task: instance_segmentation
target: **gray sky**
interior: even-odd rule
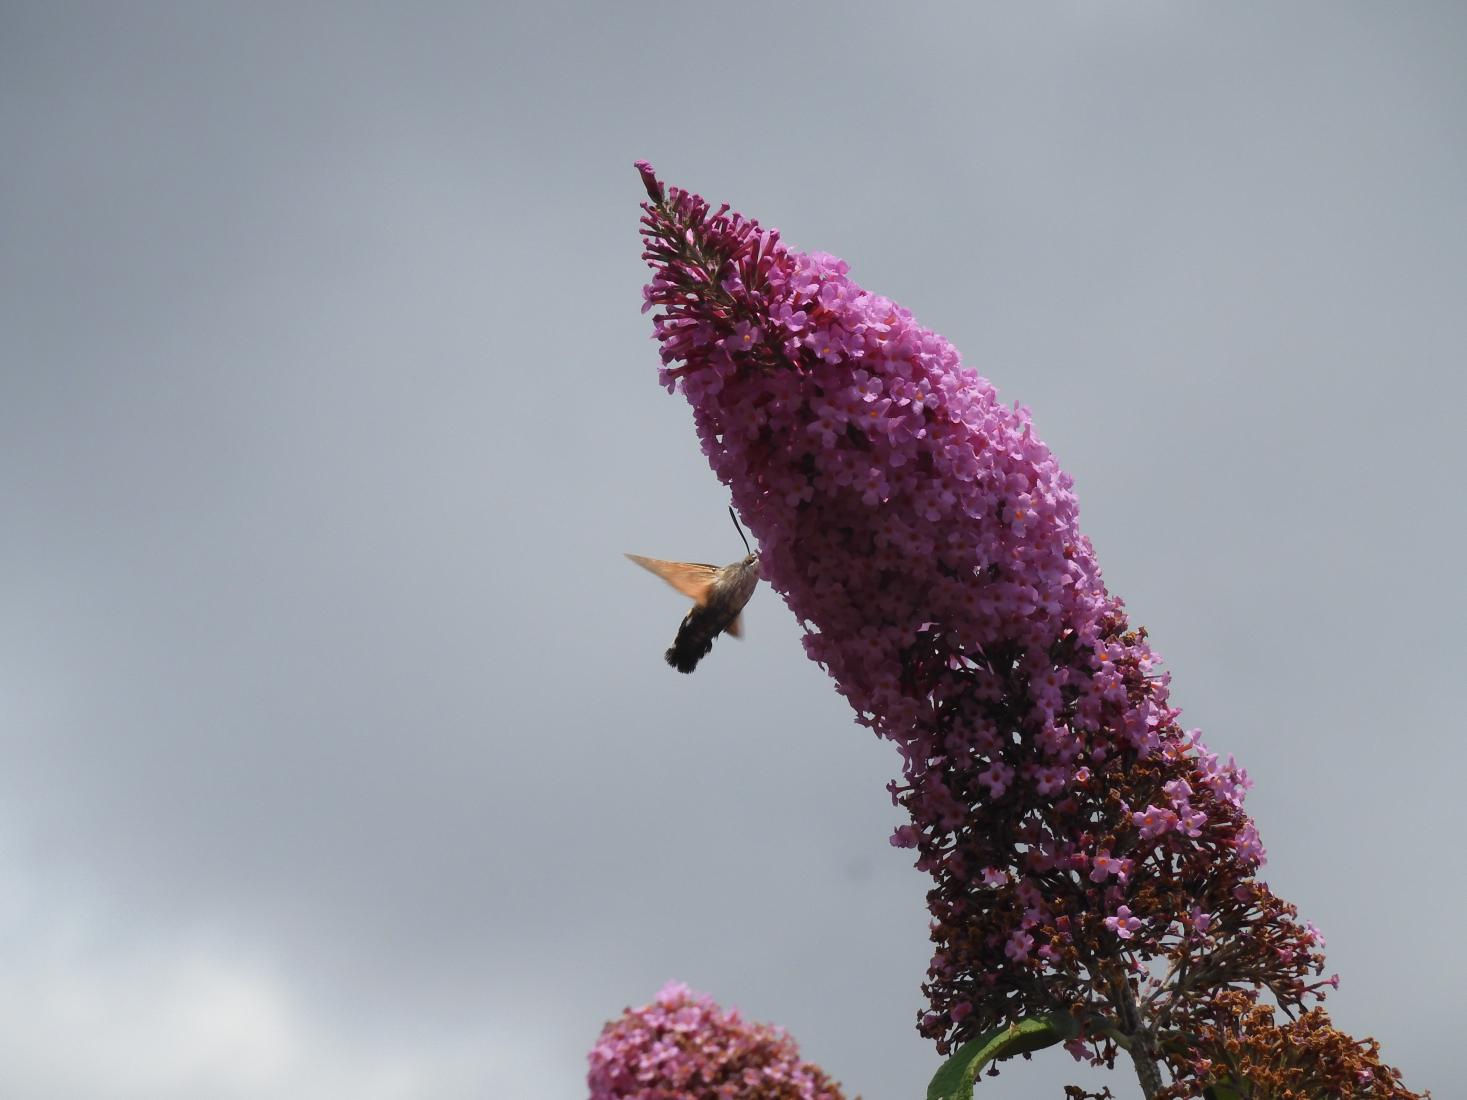
[[[1169,661],[1185,722],[1249,767],[1273,885],[1328,935],[1338,1024],[1379,1037],[1414,1087],[1451,1088],[1467,961],[1454,917],[1463,905],[1462,572],[1467,256],[1467,22],[1459,5],[1126,3],[896,8],[846,5],[0,6],[0,1093],[12,1100],[583,1097],[584,1057],[602,1022],[674,976],[794,1033],[807,1055],[868,1100],[918,1096],[938,1060],[913,1029],[926,957],[925,881],[888,842],[896,752],[855,725],[767,588],[753,598],[743,643],[724,640],[692,678],[661,663],[684,605],[620,552],[723,561],[742,553],[681,401],[661,392],[640,290],[636,160],[851,263],[855,279],[909,307],[1033,416],[1070,473],[1108,580]],[[997,1082],[1000,1095],[1051,1095],[1079,1073],[1053,1051]]]

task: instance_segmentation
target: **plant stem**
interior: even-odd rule
[[[1128,1050],[1131,1056],[1144,1098],[1152,1100],[1160,1090],[1163,1084],[1156,1054],[1154,1040],[1150,1030],[1143,1023],[1138,1005],[1129,983],[1122,979],[1115,983],[1114,990],[1121,1029],[1129,1036]]]

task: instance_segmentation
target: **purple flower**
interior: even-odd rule
[[[805,652],[827,670],[861,722],[895,745],[902,776],[890,789],[912,820],[893,837],[931,877],[931,936],[943,961],[924,985],[932,1006],[919,1025],[941,1050],[1028,1013],[1071,1010],[1098,1036],[1129,1011],[1118,992],[1137,970],[1182,973],[1200,943],[1183,918],[1207,913],[1208,944],[1217,944],[1217,983],[1268,989],[1287,1008],[1319,990],[1323,958],[1293,910],[1254,877],[1265,853],[1242,803],[1249,777],[1181,728],[1158,657],[1103,581],[1091,544],[1080,529],[1073,483],[1035,432],[1027,410],[1001,402],[992,384],[962,366],[956,350],[902,307],[859,286],[835,256],[795,251],[757,223],[658,181],[643,167],[649,195],[642,222],[664,381],[685,394],[706,456],[760,543],[762,571],[805,628]],[[1148,1004],[1184,1032],[1212,1020],[1208,988],[1182,981],[1157,991]],[[1113,1058],[1115,1046],[1087,1039],[1094,1060]],[[729,354],[747,332],[779,334]],[[1186,1055],[1176,1054],[1173,1072],[1188,1073]]]
[[[920,840],[920,832],[914,825],[906,825],[896,828],[890,840],[892,846],[902,848],[916,848]]]
[[[1023,930],[1016,930],[1010,936],[1005,945],[1005,954],[1011,959],[1017,962],[1021,962],[1028,957],[1034,946],[1035,942],[1033,936]]]
[[[740,321],[733,326],[733,330],[724,340],[725,347],[731,352],[749,351],[761,338],[763,333],[760,328],[748,321]]]
[[[1169,810],[1148,805],[1145,811],[1133,814],[1132,818],[1143,839],[1152,839],[1174,828],[1177,823],[1177,815]]]
[[[1139,919],[1133,916],[1130,907],[1126,905],[1121,905],[1113,916],[1105,918],[1104,925],[1122,939],[1130,940],[1141,929],[1142,923]]]
[[[1067,769],[1060,767],[1038,767],[1033,769],[1032,774],[1035,791],[1041,796],[1047,798],[1059,793],[1065,786],[1071,776]]]
[[[1103,883],[1109,877],[1113,875],[1123,880],[1129,873],[1131,865],[1131,860],[1115,858],[1105,849],[1093,856],[1089,877],[1092,882]]]
[[[668,983],[651,1004],[627,1011],[606,1025],[589,1055],[590,1100],[673,1100],[703,1096],[720,1100],[843,1100],[842,1090],[817,1067],[801,1060],[795,1042],[780,1029],[744,1021],[737,1011],[721,1011],[708,996],[693,993],[681,983]]]
[[[1176,816],[1177,822],[1175,826],[1188,837],[1200,837],[1207,820],[1207,816],[1204,812],[1192,809],[1188,804],[1179,809]]]
[[[1233,843],[1241,859],[1260,866],[1265,860],[1265,853],[1255,826],[1250,821],[1239,832]]]

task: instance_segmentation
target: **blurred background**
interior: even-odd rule
[[[1340,1027],[1379,1038],[1412,1087],[1447,1090],[1467,988],[1467,954],[1452,917],[1464,902],[1461,696],[1467,309],[1467,8],[1453,4],[1116,2],[1043,5],[273,4],[0,4],[0,1093],[11,1100],[584,1097],[584,1058],[603,1021],[675,977],[794,1033],[806,1054],[867,1100],[919,1097],[939,1059],[914,1030],[926,957],[925,880],[888,841],[896,752],[856,725],[767,587],[694,677],[661,663],[685,603],[620,553],[724,562],[743,554],[681,401],[660,390],[642,287],[635,161],[851,263],[853,278],[909,307],[1034,417],[1077,489],[1107,579],[1168,661],[1184,721],[1248,767],[1272,885],[1322,928],[1343,984],[1329,1004]],[[1058,1097],[1066,1080],[1136,1091],[1130,1075],[1089,1075],[1052,1050],[984,1085],[996,1095]]]

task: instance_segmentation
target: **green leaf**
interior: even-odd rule
[[[928,1087],[926,1100],[971,1100],[977,1076],[988,1063],[1044,1048],[1076,1037],[1080,1033],[1076,1021],[1068,1013],[1055,1013],[1025,1019],[1011,1025],[994,1029],[964,1044],[938,1070]]]
[[[1205,1100],[1242,1100],[1243,1095],[1232,1081],[1219,1081],[1207,1086],[1204,1091]]]

